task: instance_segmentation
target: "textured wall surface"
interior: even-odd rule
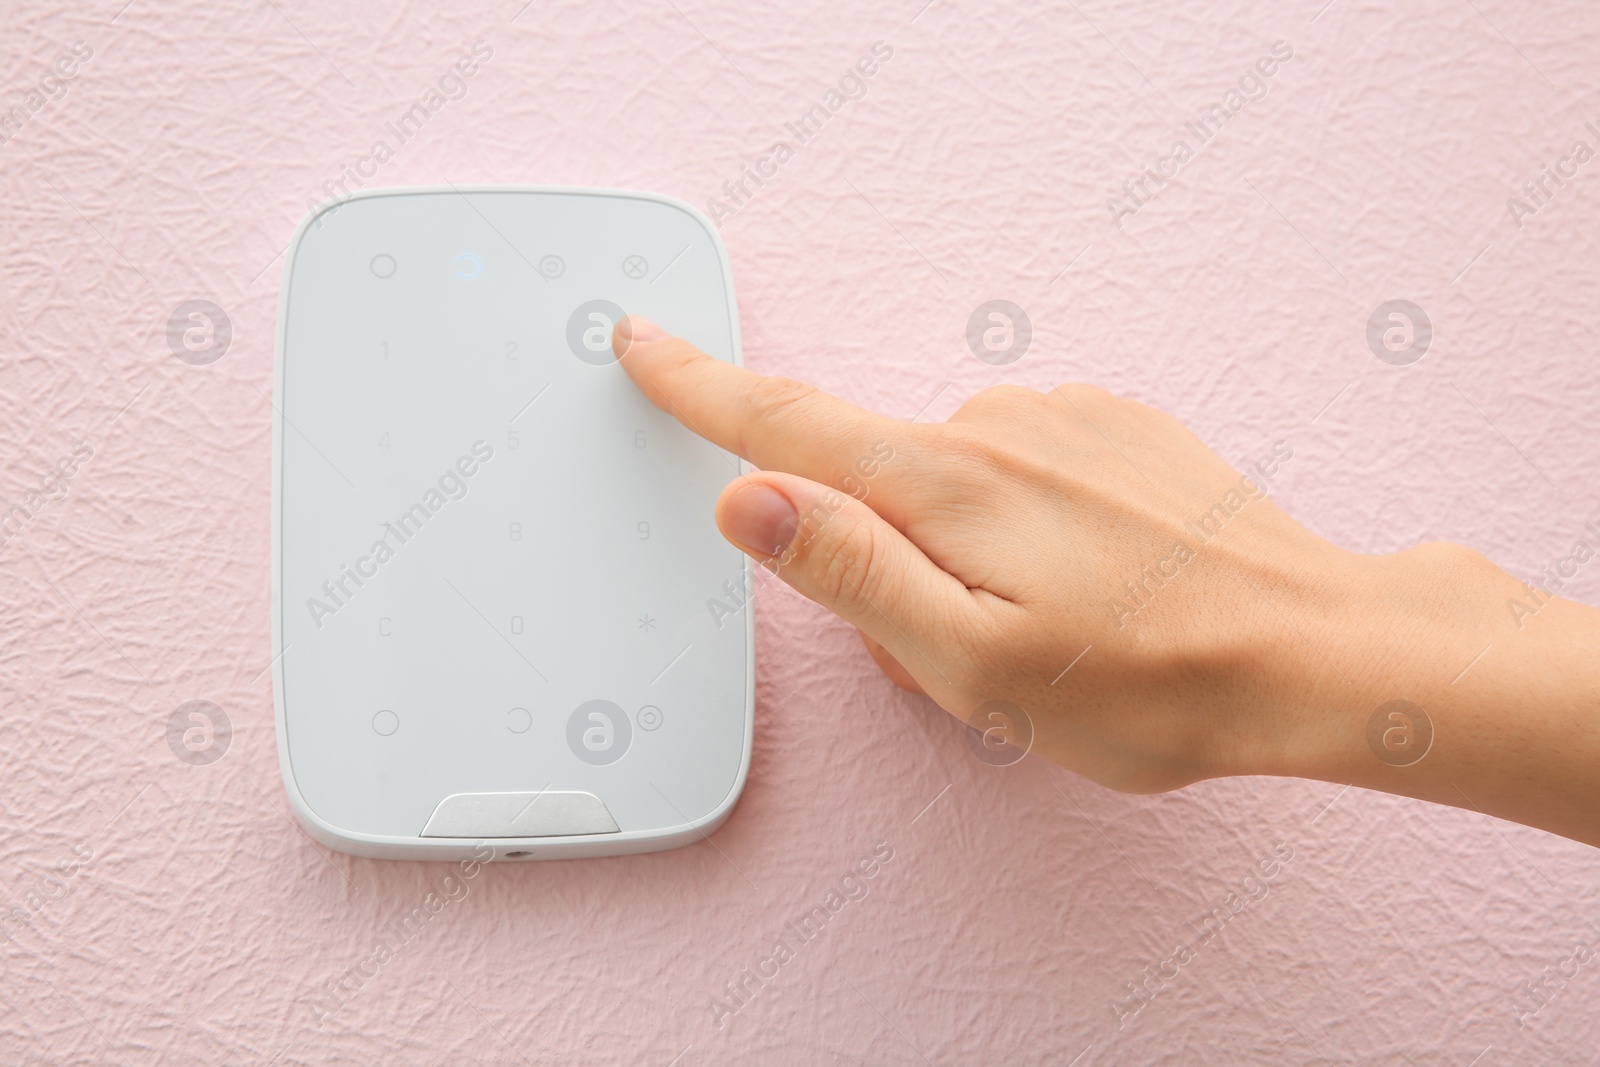
[[[1528,1064],[1594,1062],[1600,1038],[1600,962],[1569,963],[1600,945],[1600,853],[1465,811],[1309,782],[1240,778],[1150,798],[1119,796],[1031,759],[1003,770],[975,760],[954,721],[883,680],[846,626],[783,589],[762,594],[755,759],[741,807],[709,843],[645,857],[485,867],[381,966],[367,963],[389,923],[441,890],[445,866],[352,859],[314,845],[294,824],[280,784],[272,718],[269,559],[272,338],[282,251],[307,202],[359,164],[366,184],[528,182],[655,188],[718,212],[739,288],[747,360],[904,418],[941,419],[985,385],[1088,380],[1171,410],[1236,465],[1292,441],[1276,490],[1287,510],[1339,544],[1378,553],[1436,537],[1466,541],[1525,579],[1561,559],[1599,518],[1600,162],[1570,154],[1576,140],[1600,149],[1600,14],[1585,0],[1347,0],[1037,3],[749,4],[696,0],[621,5],[102,1],[72,6],[10,0],[0,41],[0,112],[17,107],[0,153],[0,503],[30,510],[0,551],[0,1060],[7,1063],[482,1064]],[[991,298],[1023,306],[1035,331],[1024,359],[995,367],[967,348],[967,316]],[[203,367],[173,357],[167,318],[189,299],[213,300],[232,323],[228,350]],[[1426,353],[1402,366],[1378,359],[1366,336],[1373,310],[1396,298],[1418,304],[1433,326]],[[175,759],[166,724],[191,699],[215,702],[234,725],[225,753],[203,766]],[[1249,902],[1144,1004],[1128,991],[1194,937],[1191,919],[1250,884]],[[403,145],[385,130],[480,40],[493,57]],[[880,844],[894,855],[811,942],[785,931]],[[808,141],[786,130],[881,41],[894,53]],[[1292,52],[1203,146],[1188,129],[1282,41]],[[787,936],[794,954],[736,1010],[724,990]],[[722,189],[785,140],[777,174],[733,200]],[[1171,182],[1123,189],[1182,140],[1191,148]],[[1600,564],[1589,564],[1562,591],[1600,603]],[[1564,969],[1536,1014],[1524,983]],[[1536,198],[1521,189],[1549,166],[1570,176]],[[1267,882],[1245,882],[1275,850],[1293,853]],[[63,459],[72,476],[30,498]]]

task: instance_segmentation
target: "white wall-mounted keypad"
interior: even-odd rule
[[[654,408],[612,356],[610,333],[620,315],[639,312],[723,360],[738,361],[737,317],[724,253],[712,229],[691,208],[650,195],[574,190],[448,188],[363,194],[307,220],[289,251],[279,320],[276,533],[278,723],[286,783],[304,822],[330,845],[375,855],[428,856],[488,839],[522,853],[561,855],[644,850],[696,838],[731,807],[748,765],[751,710],[751,624],[709,609],[729,583],[749,586],[747,562],[714,529],[712,505],[739,463]],[[430,824],[463,836],[423,836]]]

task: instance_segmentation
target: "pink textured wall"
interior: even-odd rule
[[[1600,854],[1532,830],[1335,785],[1246,778],[1146,799],[1115,795],[1031,759],[1005,770],[975,760],[953,721],[881,679],[847,627],[784,590],[762,594],[755,762],[740,809],[708,845],[618,860],[494,866],[455,884],[444,866],[355,860],[314,846],[291,822],[274,751],[269,634],[270,373],[281,252],[303,208],[480,39],[494,55],[367,184],[529,182],[655,188],[703,206],[781,139],[794,153],[721,224],[736,273],[750,367],[799,376],[891,415],[940,420],[985,385],[1088,380],[1172,410],[1236,465],[1292,442],[1276,491],[1291,513],[1345,546],[1380,552],[1432,537],[1465,540],[1524,578],[1559,560],[1600,516],[1598,161],[1588,161],[1535,212],[1510,212],[1506,200],[1581,141],[1600,149],[1600,15],[1584,0],[978,3],[730,3],[405,5],[105,0],[75,6],[8,2],[0,48],[0,109],[24,109],[0,153],[0,504],[19,503],[84,442],[92,453],[0,550],[0,1060],[8,1063],[1115,1064],[1168,1063],[1493,1065],[1591,1062],[1600,1033],[1600,960],[1572,962],[1600,945]],[[1280,40],[1293,50],[1253,100],[1118,228],[1106,200],[1160,158]],[[996,297],[1024,307],[1035,337],[1019,363],[991,367],[965,346],[968,314]],[[1391,367],[1366,345],[1367,317],[1393,298],[1425,308],[1435,332],[1422,360]],[[225,308],[234,333],[222,359],[191,367],[168,349],[168,314],[196,297]],[[234,725],[228,751],[208,766],[180,762],[165,740],[168,717],[189,700],[214,701]],[[785,131],[880,40],[894,53],[808,144]],[[879,845],[894,854],[809,944],[784,931]],[[712,1004],[783,936],[794,955],[721,1025]],[[382,965],[365,965],[391,921],[445,889],[444,906]],[[1249,902],[1173,973],[1192,920],[1233,889]],[[93,55],[31,105],[27,95],[77,40]],[[1590,563],[1563,591],[1600,602],[1600,563]],[[328,986],[358,965],[370,973],[340,1006]],[[1524,983],[1565,970],[1535,1015]],[[1162,970],[1141,1010],[1125,985]],[[1273,878],[1248,882],[1277,848]]]

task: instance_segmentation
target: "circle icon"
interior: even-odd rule
[[[168,317],[166,332],[169,348],[176,357],[192,366],[204,366],[215,362],[223,356],[231,343],[232,329],[230,317],[218,304],[206,299],[192,299],[176,306]]]
[[[994,299],[979,305],[972,313],[967,323],[966,336],[969,347],[977,358],[992,365],[1008,365],[1021,359],[1031,343],[1032,331],[1030,318],[1020,306],[1008,300]]]
[[[1434,737],[1434,730],[1430,716],[1419,706],[1407,700],[1391,700],[1378,707],[1369,718],[1366,730],[1367,744],[1377,758],[1394,767],[1408,767],[1422,760],[1429,753]]]
[[[1010,702],[996,700],[983,703],[968,718],[966,739],[975,756],[981,761],[992,766],[1009,766],[1021,760],[1031,748],[1034,738],[1034,730],[1031,718],[1025,710]]]
[[[538,270],[541,275],[548,280],[555,280],[564,274],[566,267],[564,260],[560,255],[548,254],[539,261]]]
[[[372,258],[369,265],[371,272],[380,279],[386,279],[392,277],[397,271],[397,262],[393,256],[385,253],[379,253]]]
[[[231,723],[226,713],[218,706],[208,701],[194,700],[180,705],[169,718],[165,732],[169,748],[180,761],[195,766],[207,765],[220,760],[230,747],[232,734]]]
[[[476,253],[465,252],[455,256],[456,270],[456,276],[460,279],[470,281],[475,280],[481,275],[483,267],[482,260]]]
[[[518,707],[510,709],[507,713],[507,727],[510,732],[517,734],[524,734],[531,728],[532,720],[531,713],[525,708]]]
[[[636,716],[639,727],[646,731],[656,731],[663,723],[663,714],[658,707],[651,705],[640,708]]]
[[[593,765],[608,765],[620,759],[631,745],[632,726],[625,712],[617,705],[609,701],[597,699],[588,701],[578,706],[569,717],[566,731],[569,748],[583,762]]]
[[[649,265],[645,257],[636,254],[627,256],[623,261],[622,266],[623,273],[630,279],[640,279],[648,273]]]
[[[374,731],[381,736],[391,736],[397,732],[400,723],[398,715],[391,710],[383,709],[375,713],[371,720]]]
[[[1412,301],[1397,299],[1385,302],[1375,309],[1367,322],[1366,337],[1369,347],[1377,358],[1390,365],[1401,366],[1412,364],[1421,359],[1431,345],[1432,335],[1431,321],[1424,310]]]
[[[611,346],[612,332],[616,324],[627,313],[618,305],[605,299],[594,299],[580,305],[569,317],[566,334],[570,349],[579,359],[592,365],[602,366],[617,362]]]

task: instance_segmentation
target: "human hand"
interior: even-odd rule
[[[1016,705],[1032,719],[1034,752],[1116,789],[1155,791],[1250,767],[1271,733],[1275,672],[1263,670],[1283,635],[1271,624],[1267,594],[1302,605],[1321,602],[1351,567],[1352,558],[1299,527],[1265,495],[1259,481],[1234,471],[1168,415],[1088,386],[1066,386],[1047,394],[1008,385],[979,392],[944,425],[905,423],[868,412],[797,382],[758,375],[706,357],[688,343],[624,324],[616,341],[625,368],[651,399],[693,430],[761,468],[731,482],[718,501],[716,519],[725,536],[803,594],[857,626],[882,671],[903,688],[924,693],[963,722],[992,700]]]
[[[1495,742],[1495,701],[1453,709],[1457,748],[1417,771],[1367,749],[1368,714],[1392,697],[1420,698],[1445,716],[1446,680],[1471,658],[1491,622],[1462,605],[1489,604],[1517,584],[1474,553],[1452,545],[1427,545],[1382,558],[1347,552],[1307,531],[1268,498],[1262,477],[1293,452],[1284,441],[1251,474],[1239,474],[1169,415],[1090,386],[1069,384],[1045,393],[1010,385],[983,390],[942,425],[902,422],[866,411],[799,382],[755,374],[709,357],[646,320],[622,320],[612,341],[623,367],[651,400],[700,435],[760,467],[732,481],[717,500],[716,521],[725,536],[800,592],[857,627],[883,673],[966,723],[995,700],[1020,708],[1032,722],[1032,752],[1115,789],[1151,793],[1226,774],[1287,774],[1360,784],[1459,805],[1466,795],[1452,776],[1469,775],[1491,811],[1598,841],[1593,814],[1553,826],[1540,804],[1595,805],[1594,763],[1574,765],[1571,796],[1532,798],[1482,778],[1491,761],[1503,776],[1517,773]],[[1573,760],[1568,738],[1531,736],[1523,754],[1530,760]],[[1594,639],[1600,613],[1559,602],[1584,616],[1567,620]],[[1571,691],[1549,697],[1570,706]]]

